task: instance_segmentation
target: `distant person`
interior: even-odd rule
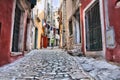
[[[53,50],[54,44],[54,38],[52,38],[50,42],[51,42],[51,46]]]

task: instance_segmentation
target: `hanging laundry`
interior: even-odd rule
[[[51,27],[50,29],[52,32],[53,28],[53,27]]]
[[[46,28],[49,29],[50,28],[49,24],[46,24]]]
[[[55,35],[56,29],[57,28],[53,28],[53,31]]]

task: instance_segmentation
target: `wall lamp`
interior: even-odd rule
[[[39,17],[36,18],[39,23],[41,21]]]
[[[115,4],[115,8],[120,8],[120,0],[116,0]]]

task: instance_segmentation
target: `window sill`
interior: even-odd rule
[[[11,56],[16,56],[24,54],[21,52],[11,52]]]

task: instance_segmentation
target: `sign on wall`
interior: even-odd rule
[[[107,48],[115,48],[115,35],[113,27],[110,27],[106,32],[106,44]]]

